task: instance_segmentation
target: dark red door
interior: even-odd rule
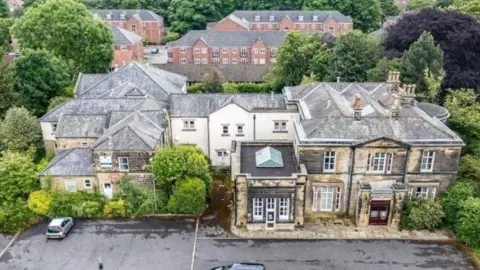
[[[388,219],[389,213],[390,201],[372,201],[371,204],[370,211],[369,224],[372,225],[388,225]]]

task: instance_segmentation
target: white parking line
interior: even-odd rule
[[[195,255],[196,249],[197,238],[199,225],[199,220],[197,217],[196,226],[195,237],[194,242],[192,256],[191,268],[189,269],[193,270],[194,268]]]
[[[19,235],[20,233],[21,232],[17,232],[7,245],[1,252],[0,255],[0,260],[1,258],[4,254],[5,254],[8,249],[13,243]]]

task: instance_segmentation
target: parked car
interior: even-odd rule
[[[46,234],[47,238],[65,238],[67,233],[68,233],[73,226],[74,224],[73,218],[69,217],[57,217],[59,218],[54,218],[49,224],[47,228]]]
[[[224,266],[220,266],[210,269],[213,270],[264,270],[266,269],[264,265],[263,264],[251,263],[232,263],[234,264]]]
[[[150,54],[155,54],[159,53],[159,49],[155,47],[152,47],[150,51],[152,53]]]

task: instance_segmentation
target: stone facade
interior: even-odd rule
[[[124,157],[128,158],[128,170],[125,172],[134,173],[139,173],[146,172],[151,158],[153,157],[153,152],[142,152],[110,151],[94,151],[93,156],[94,170],[99,173],[114,172],[122,172],[119,167],[119,158]],[[111,157],[111,167],[101,166],[100,158],[104,156]]]
[[[97,139],[98,138],[57,138],[56,142],[56,146],[59,150],[76,148],[81,147],[92,147],[95,143]]]
[[[70,180],[74,181],[75,185],[75,191],[83,191],[92,192],[99,187],[97,179],[95,176],[56,176],[51,178],[51,188],[54,190],[68,190],[66,186],[66,181]],[[40,180],[43,188],[46,185],[45,180],[46,177],[41,177]]]

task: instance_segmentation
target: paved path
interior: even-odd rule
[[[77,221],[68,237],[63,240],[45,240],[44,231],[46,224],[40,224],[21,234],[0,260],[0,270],[15,270],[42,269],[55,270],[98,269],[97,258],[102,257],[105,270],[116,269],[120,270],[141,269],[175,269],[186,270],[191,269],[192,261],[194,270],[207,270],[213,267],[238,261],[256,261],[264,263],[269,270],[343,269],[426,269],[473,270],[474,268],[463,254],[452,245],[433,242],[386,241],[316,240],[311,241],[301,240],[265,240],[223,239],[231,235],[213,227],[200,225],[197,234],[195,230],[196,224],[195,220],[187,221],[177,221],[146,219],[144,220],[111,220]],[[195,241],[195,255],[193,253]]]

